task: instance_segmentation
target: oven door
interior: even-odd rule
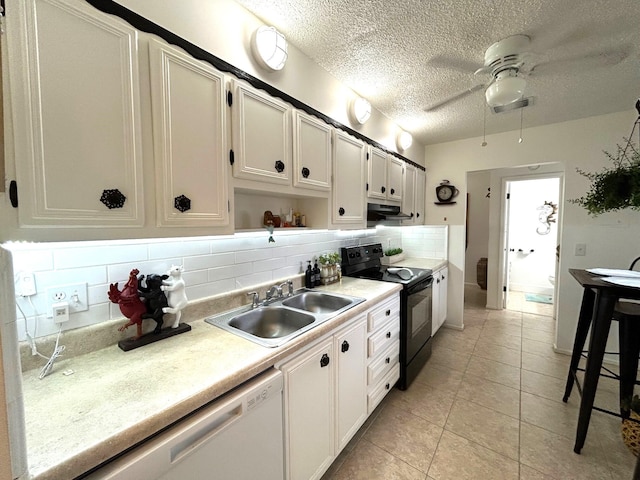
[[[407,288],[407,307],[406,311],[407,323],[406,327],[407,343],[406,358],[408,364],[413,358],[428,341],[430,339],[432,331],[432,290],[433,278],[429,277],[424,280]]]

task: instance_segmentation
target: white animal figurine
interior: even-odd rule
[[[180,322],[181,314],[181,310],[187,306],[188,300],[185,291],[185,283],[182,277],[183,266],[172,266],[168,272],[169,278],[162,282],[161,290],[166,292],[167,299],[169,307],[163,307],[163,313],[168,313],[175,314],[175,320],[171,328],[177,328]]]

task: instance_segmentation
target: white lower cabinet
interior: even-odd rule
[[[399,378],[398,356],[399,352],[399,297],[396,295],[355,318],[319,340],[315,344],[276,367],[283,371],[284,379],[285,469],[287,480],[305,480],[321,478],[334,460],[363,424],[372,410],[371,405],[379,403]],[[375,349],[380,349],[375,355],[371,355],[372,337],[375,333],[383,339],[373,340]],[[386,310],[392,312],[387,317]]]
[[[448,294],[447,290],[448,268],[449,267],[445,266],[433,272],[433,287],[432,320],[432,335],[434,335],[446,320],[447,314],[447,298]]]

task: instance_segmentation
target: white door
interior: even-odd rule
[[[365,146],[363,142],[343,132],[334,130],[333,159],[333,180],[331,217],[334,224],[359,228],[364,227],[366,218],[365,185],[366,172],[365,155]]]
[[[403,170],[406,163],[392,155],[388,155],[388,182],[387,196],[389,200],[398,201],[403,201]]]
[[[416,168],[412,165],[406,164],[404,168],[404,186],[402,208],[403,213],[412,215],[411,219],[406,220],[401,223],[408,225],[414,224],[415,214],[415,188]]]
[[[387,154],[384,152],[376,148],[371,148],[368,154],[368,183],[367,194],[368,198],[380,200],[384,202],[387,198],[388,185],[387,178]]]
[[[331,185],[331,127],[323,121],[299,111],[295,111],[293,115],[293,142],[294,186],[299,187],[328,191]]]

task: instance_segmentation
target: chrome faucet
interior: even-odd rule
[[[272,300],[282,297],[282,291],[281,286],[275,285],[271,286],[266,293],[265,303]]]
[[[252,306],[251,304],[252,309],[259,307],[260,304],[259,299],[259,293],[255,291],[251,292],[248,292],[247,294],[248,296],[252,296]]]
[[[286,296],[288,297],[293,296],[294,289],[293,286],[293,281],[290,279],[285,282],[279,285],[280,292],[280,296],[283,296],[283,292],[282,289],[285,285],[287,287],[288,291]]]

